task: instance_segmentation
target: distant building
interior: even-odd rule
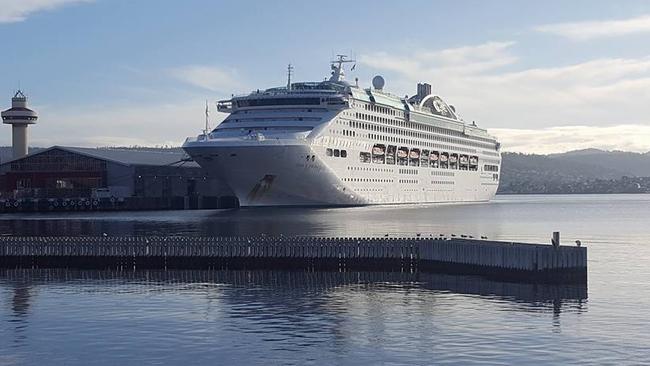
[[[34,206],[33,200],[40,200],[39,210],[56,208],[82,205],[100,208],[153,209],[210,208],[235,205],[229,191],[218,179],[208,176],[203,169],[180,152],[142,151],[126,149],[84,148],[56,146],[0,164],[0,199],[4,200],[4,205],[19,205],[28,200]]]
[[[27,130],[28,126],[37,122],[38,116],[35,111],[27,107],[27,97],[22,91],[18,90],[12,99],[12,107],[0,113],[3,123],[12,125],[12,140],[13,158],[16,159],[24,156],[28,154],[28,137]]]

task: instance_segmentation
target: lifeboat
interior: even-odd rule
[[[412,159],[419,159],[420,155],[419,151],[417,150],[411,150],[409,156]]]
[[[474,156],[470,157],[469,161],[470,165],[477,165],[478,161],[478,158]]]
[[[447,162],[448,160],[448,156],[443,154],[443,155],[440,156],[440,161],[443,162]]]
[[[372,151],[373,155],[384,155],[385,151],[385,149],[383,147],[379,146],[374,146]]]
[[[451,157],[450,155],[449,161],[452,163],[456,163],[458,159],[457,156],[452,155]]]
[[[467,164],[468,162],[468,157],[466,156],[461,156],[460,159],[460,163],[463,164]]]
[[[432,161],[437,161],[439,158],[438,154],[436,154],[432,153],[429,158]]]
[[[405,150],[399,149],[397,152],[398,159],[399,158],[406,158],[408,154],[407,153]]]

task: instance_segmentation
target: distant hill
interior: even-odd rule
[[[603,169],[611,170],[624,173],[622,175],[635,176],[650,176],[650,152],[646,153],[638,153],[619,151],[606,151],[594,149],[581,150],[573,151],[561,154],[555,154],[549,155],[549,158],[560,161],[585,165],[590,165],[599,167]]]
[[[586,149],[559,154],[543,155],[534,155],[515,153],[504,153],[499,193],[604,193],[645,191],[645,179],[623,179],[623,177],[634,178],[650,177],[650,154],[615,151],[606,151],[594,149]]]

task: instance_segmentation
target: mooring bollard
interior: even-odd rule
[[[553,246],[555,247],[559,247],[560,245],[560,232],[553,232],[552,240],[551,241]]]

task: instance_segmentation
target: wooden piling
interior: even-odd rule
[[[113,268],[120,266],[155,268],[240,268],[263,267],[276,269],[295,268],[326,269],[365,269],[369,270],[443,272],[480,275],[514,281],[569,283],[587,283],[587,248],[534,244],[512,243],[472,239],[378,238],[266,237],[153,237],[0,237],[0,268],[55,266],[93,268]]]

